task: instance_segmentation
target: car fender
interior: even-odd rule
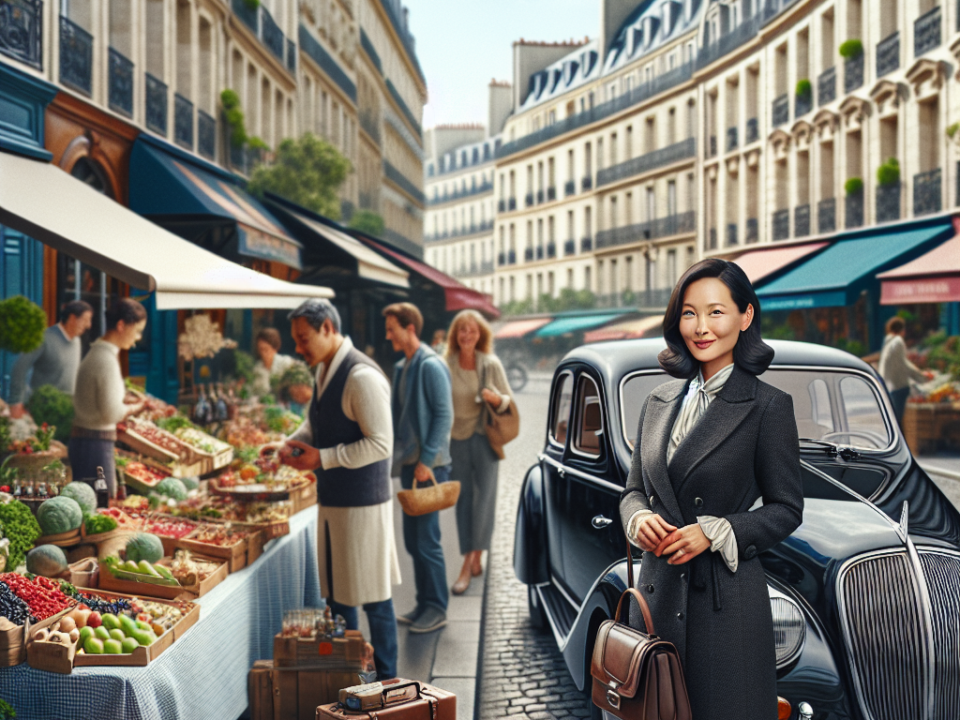
[[[523,481],[517,515],[514,542],[514,570],[519,581],[528,585],[542,584],[550,581],[543,492],[543,480],[542,471],[539,465],[534,465],[528,471]]]

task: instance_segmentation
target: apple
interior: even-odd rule
[[[89,614],[86,620],[86,625],[96,628],[102,625],[102,618],[99,612],[94,611]]]
[[[103,654],[103,641],[98,638],[90,637],[84,642],[84,650],[90,654]]]

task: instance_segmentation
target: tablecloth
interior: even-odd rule
[[[36,670],[25,664],[10,668],[0,668],[0,697],[13,705],[19,720],[152,720],[156,719],[201,720],[237,720],[248,704],[247,676],[255,660],[272,657],[274,635],[281,629],[284,610],[300,607],[316,607],[320,600],[320,591],[316,557],[317,508],[311,506],[290,519],[290,534],[270,542],[261,557],[251,566],[229,576],[199,601],[201,613],[199,621],[147,667],[77,667],[70,676]]]

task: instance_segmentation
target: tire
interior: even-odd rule
[[[511,362],[506,368],[507,379],[511,389],[514,392],[519,392],[524,388],[528,381],[528,376],[524,367],[516,362]]]
[[[534,585],[528,585],[528,608],[530,616],[531,626],[538,631],[545,632],[548,628],[548,621],[546,616],[546,612]]]

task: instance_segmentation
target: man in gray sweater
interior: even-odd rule
[[[70,395],[74,394],[77,375],[81,359],[81,337],[91,326],[93,309],[87,302],[78,300],[67,303],[63,308],[60,321],[45,331],[43,343],[36,351],[22,354],[13,366],[11,376],[11,416],[16,419],[24,415],[24,404],[29,397],[27,390],[27,377],[31,370],[30,389],[34,390],[43,385],[51,385]]]

